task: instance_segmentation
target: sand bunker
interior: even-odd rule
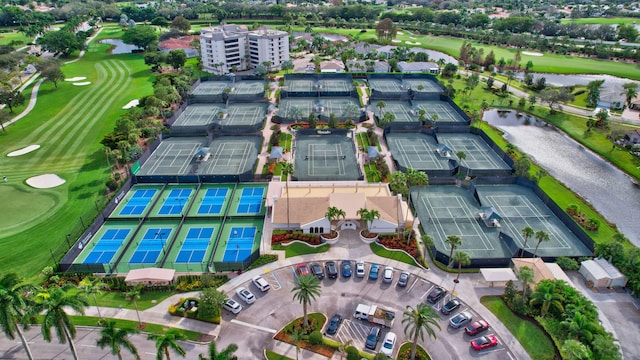
[[[87,78],[85,77],[72,77],[74,78],[69,78],[65,79],[65,81],[70,82],[74,82],[84,80]]]
[[[9,157],[13,157],[23,155],[31,152],[36,150],[40,148],[40,145],[30,145],[28,146],[23,148],[12,152],[7,155]]]
[[[395,43],[401,43],[402,41],[397,39],[393,39],[392,42]]]
[[[139,105],[139,100],[137,99],[131,101],[121,108],[124,109],[129,109],[135,107]]]
[[[419,42],[414,42],[406,41],[407,44],[414,45],[418,45],[421,43]]]
[[[40,189],[44,189],[53,188],[61,185],[65,183],[66,181],[55,174],[46,174],[33,177],[26,180],[26,183],[32,187]]]
[[[525,55],[533,56],[537,56],[539,57],[544,55],[542,53],[534,52],[523,51],[522,54]]]
[[[74,82],[73,85],[76,86],[85,86],[91,84],[91,82]]]

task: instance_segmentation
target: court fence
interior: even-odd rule
[[[212,261],[209,270],[212,272],[235,272],[240,270],[244,271],[246,269],[255,261],[260,257],[260,253],[259,249],[252,252],[248,258],[241,262],[232,262]]]
[[[309,117],[304,117],[297,119],[292,117],[287,113],[283,111],[278,111],[272,118],[272,122],[280,124],[289,124],[299,122],[307,122]],[[358,105],[358,113],[354,116],[341,113],[333,113],[333,114],[338,122],[343,122],[347,120],[352,120],[352,122],[360,123],[367,120],[367,116],[366,111],[362,111]],[[331,114],[327,115],[324,110],[324,106],[320,106],[323,102],[321,98],[312,97],[308,100],[313,100],[313,104],[311,108],[310,112],[316,114],[319,120],[327,123]],[[355,104],[359,104],[359,100],[357,96],[348,95],[351,97]],[[281,102],[279,106],[283,106]]]
[[[304,74],[285,74],[284,79],[285,88],[280,91],[280,99],[296,97],[357,97],[357,92],[352,85],[353,81],[353,78],[351,74]],[[313,81],[314,85],[312,89],[297,91],[299,90],[287,90],[286,87],[288,81],[294,81],[297,80]],[[321,86],[318,85],[327,80],[343,80],[349,84],[349,89],[345,90],[337,90]]]

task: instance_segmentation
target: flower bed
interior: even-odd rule
[[[406,239],[401,238],[398,234],[392,233],[394,234],[380,234],[378,239],[378,243],[389,249],[401,250],[405,252],[414,258],[418,263],[422,263],[419,259],[421,256],[420,252],[419,252],[415,238],[411,235]]]
[[[284,245],[296,240],[306,243],[310,245],[320,245],[322,242],[320,236],[316,234],[307,234],[300,232],[290,232],[274,231],[272,235],[272,245],[278,245],[276,244]]]
[[[326,315],[319,313],[310,313],[308,316],[309,326],[305,328],[302,325],[303,318],[296,319],[286,326],[274,336],[274,339],[279,340],[294,345],[295,343],[291,337],[291,333],[295,331],[299,333],[303,334],[303,339],[299,341],[299,347],[319,354],[328,358],[332,357],[336,349],[323,343],[314,345],[309,342],[309,337],[313,331],[319,332],[326,321]]]

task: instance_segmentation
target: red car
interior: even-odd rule
[[[479,320],[477,321],[472,323],[466,327],[465,326],[465,331],[468,335],[473,336],[478,334],[488,329],[489,328],[489,324],[484,320]]]
[[[307,275],[310,273],[309,270],[308,266],[304,263],[301,263],[296,266],[298,274],[302,276],[303,275]]]
[[[470,343],[474,350],[478,351],[490,348],[496,346],[498,343],[497,337],[493,334],[489,335],[488,335],[477,338],[470,341]]]

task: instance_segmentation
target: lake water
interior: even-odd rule
[[[137,46],[133,45],[125,44],[122,40],[118,39],[104,39],[100,41],[100,43],[105,44],[113,45],[114,46],[111,50],[111,54],[126,54],[130,53],[134,50],[139,49]]]
[[[626,83],[633,82],[640,84],[640,82],[624,78],[617,77],[609,75],[589,75],[585,74],[577,75],[567,75],[544,73],[538,73],[532,72],[534,80],[540,77],[544,77],[547,84],[555,86],[587,85],[589,82],[597,80],[604,80],[602,87],[604,89],[610,88],[617,85],[619,87]],[[519,72],[515,74],[517,79],[522,80],[524,77],[524,73]]]
[[[640,209],[640,187],[634,185],[630,177],[609,163],[585,148],[562,132],[543,122],[525,115],[519,118],[514,111],[507,111],[489,110],[484,113],[484,120],[505,132],[505,138],[521,150],[526,153],[554,177],[587,200],[606,218],[617,225],[619,230],[629,238],[636,246],[640,246],[640,222],[635,217]]]

